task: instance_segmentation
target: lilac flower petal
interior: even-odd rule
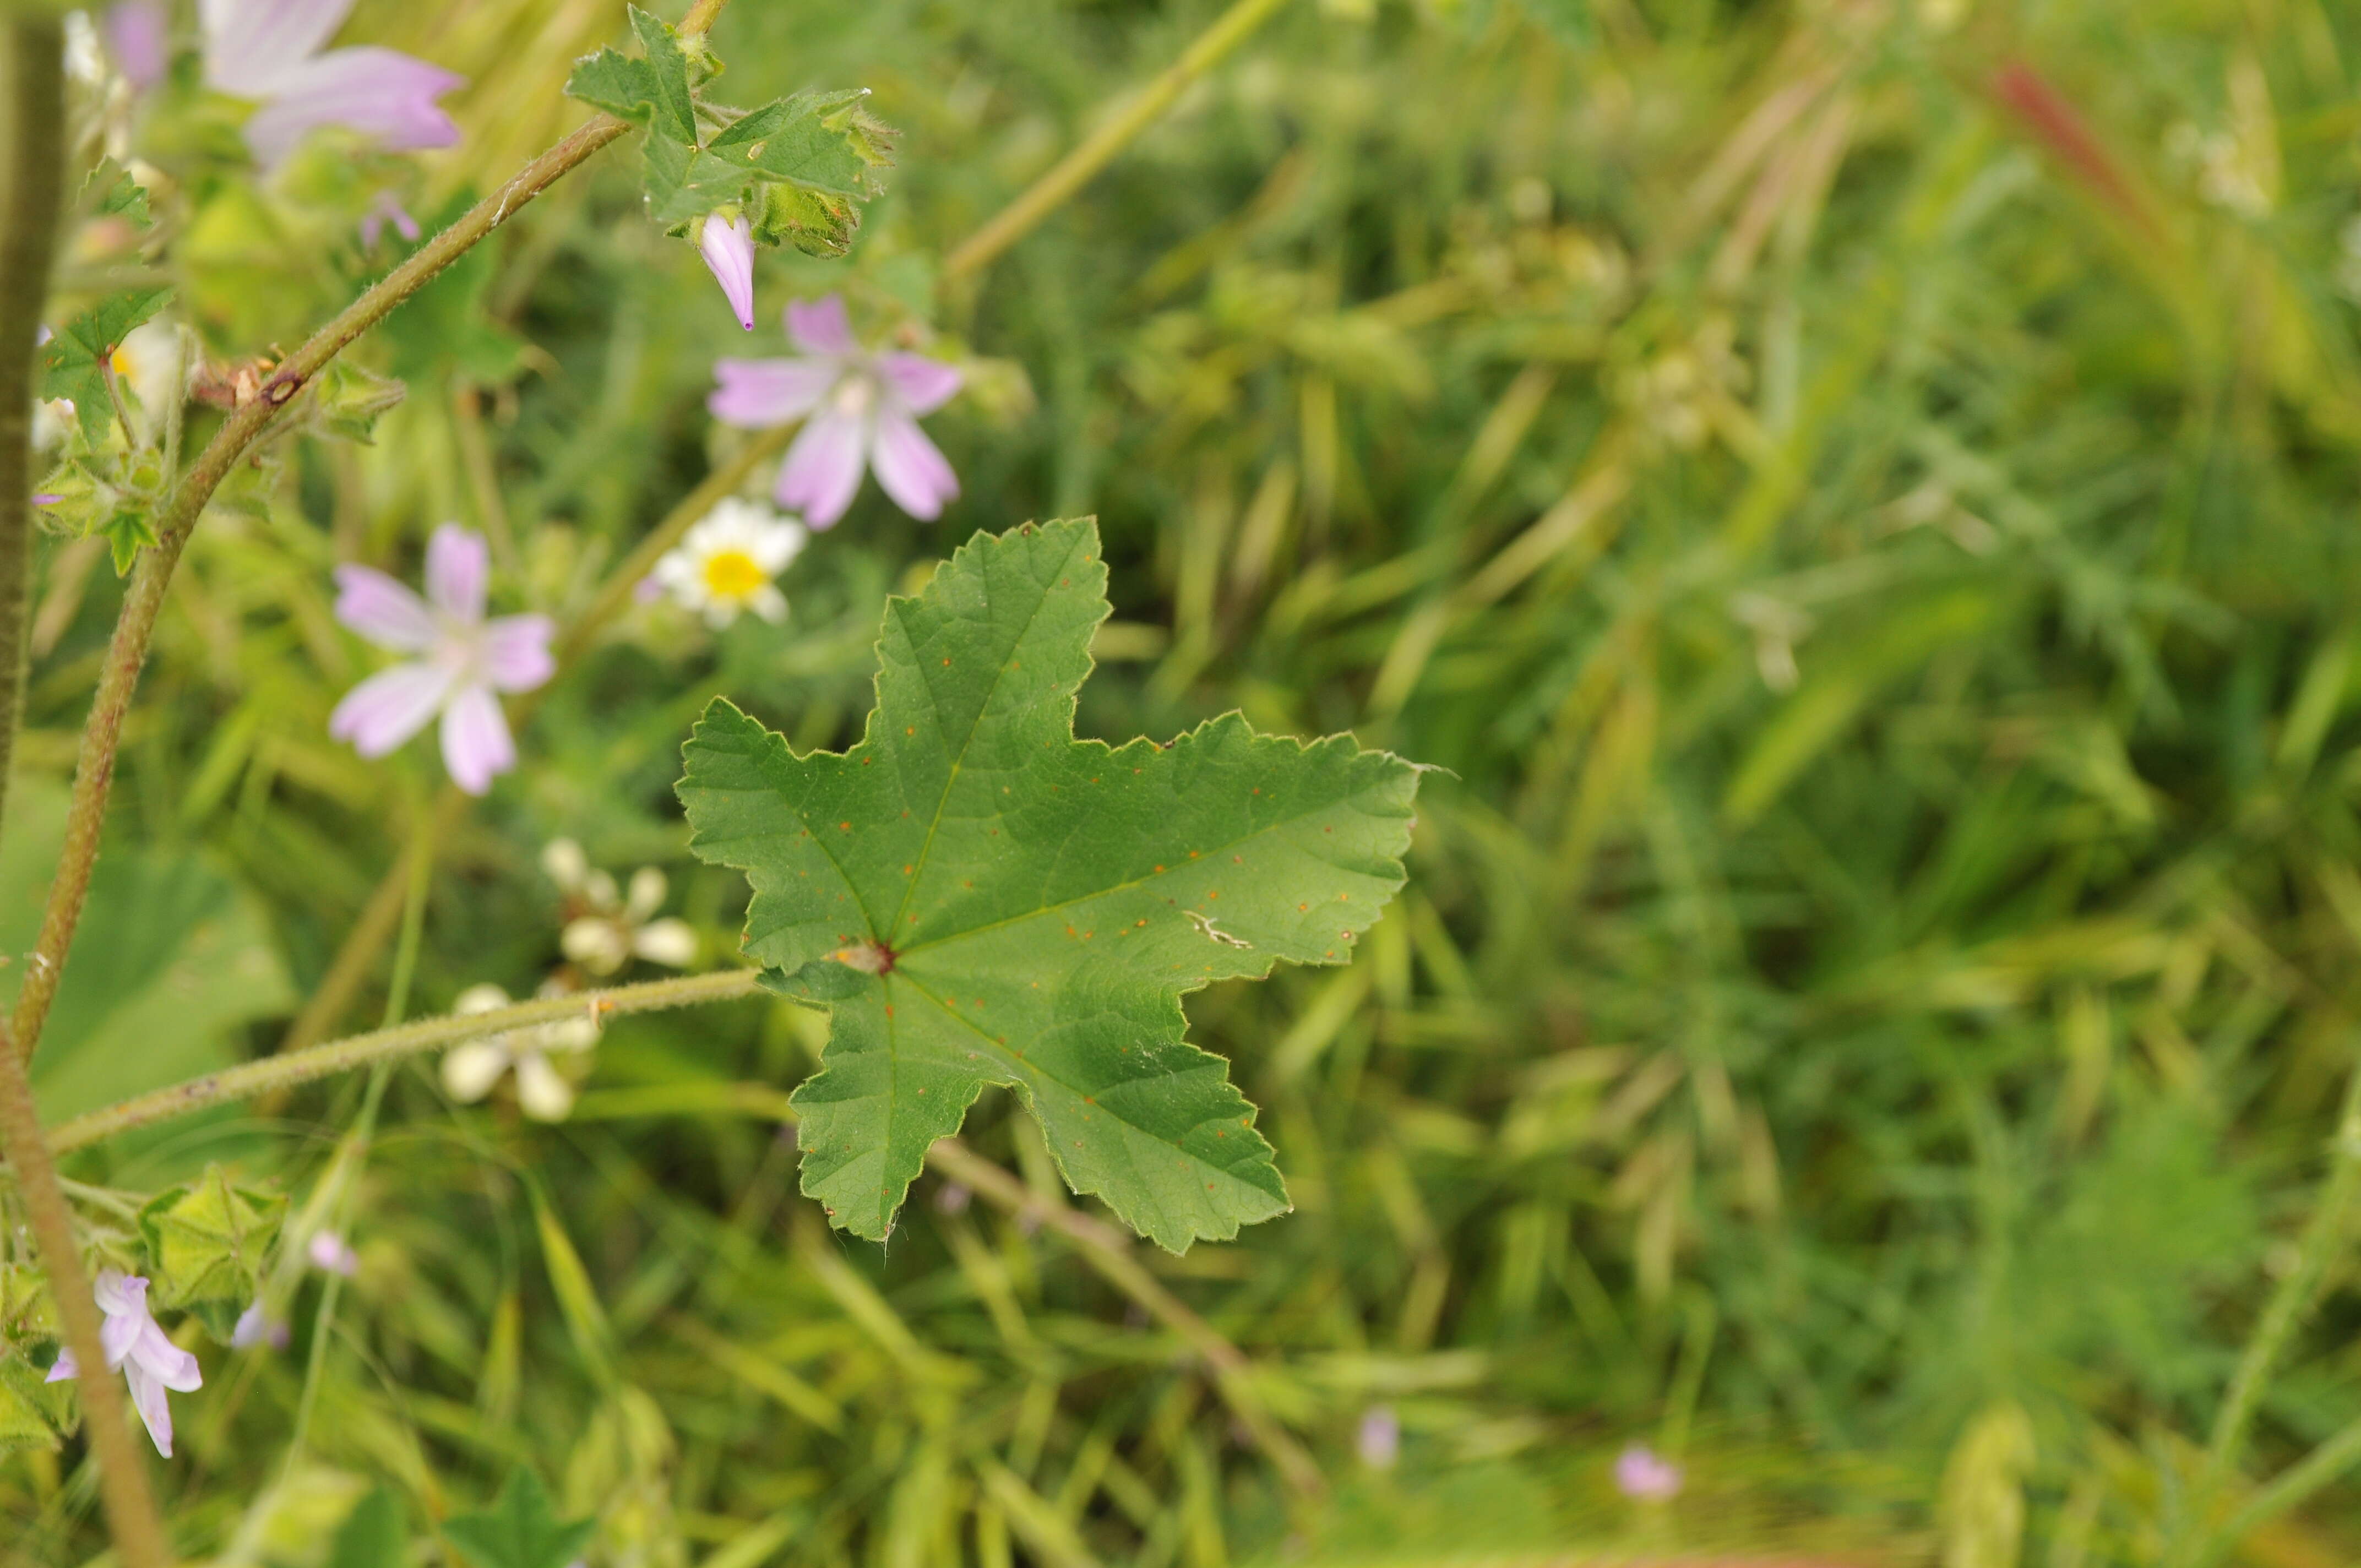
[[[200,1365],[194,1354],[177,1346],[152,1318],[143,1314],[138,1320],[139,1333],[128,1361],[159,1380],[165,1388],[183,1392],[194,1391],[203,1385]]]
[[[549,617],[535,614],[499,618],[489,622],[484,630],[483,665],[489,682],[495,690],[510,693],[528,691],[544,685],[554,674],[556,664],[548,646],[556,628]]]
[[[753,330],[753,280],[754,249],[749,219],[741,215],[725,225],[716,216],[705,219],[699,239],[700,252],[743,330]]]
[[[144,1316],[144,1306],[137,1310],[106,1309],[101,1326],[101,1342],[108,1367],[119,1367],[130,1354],[139,1339],[141,1328],[149,1321]]]
[[[346,564],[334,569],[339,593],[335,611],[339,621],[374,644],[394,652],[417,652],[431,647],[438,635],[434,619],[427,605],[408,587],[372,567]]]
[[[874,363],[879,375],[912,415],[924,415],[941,406],[960,389],[964,376],[956,367],[921,356],[903,353],[891,353],[879,356]]]
[[[108,50],[126,79],[137,89],[143,91],[160,82],[169,65],[169,23],[162,5],[155,0],[119,0],[105,12],[103,26]]]
[[[895,410],[881,410],[877,420],[871,462],[880,484],[903,510],[917,518],[928,521],[939,516],[944,504],[961,493],[956,475],[944,456],[913,420]]]
[[[1615,1483],[1623,1495],[1641,1501],[1662,1501],[1675,1496],[1682,1489],[1683,1473],[1679,1467],[1667,1462],[1643,1444],[1631,1444],[1620,1453],[1614,1467]]]
[[[823,530],[832,526],[845,512],[860,485],[864,461],[865,432],[860,419],[830,411],[813,418],[799,433],[783,463],[774,495],[781,507],[801,511],[811,529]]]
[[[829,356],[849,356],[859,353],[859,345],[852,333],[841,297],[832,294],[818,301],[792,302],[785,307],[785,323],[789,335],[808,354]]]
[[[473,625],[483,619],[489,568],[489,548],[481,536],[450,522],[439,526],[430,539],[424,574],[427,595],[435,607],[450,619]]]
[[[725,358],[715,362],[718,388],[708,398],[708,411],[718,421],[741,428],[772,428],[806,416],[818,407],[840,377],[840,367],[824,361],[787,359],[748,360]]]
[[[264,104],[246,124],[245,136],[257,162],[267,170],[280,164],[308,132],[324,126],[339,126],[363,134],[389,152],[447,147],[460,139],[457,126],[434,100],[464,84],[466,79],[395,50],[371,47],[339,49],[303,63],[274,83]]]
[[[205,39],[205,79],[207,85],[241,97],[269,97],[286,75],[305,64],[328,43],[353,7],[354,0],[200,0],[200,15]]]
[[[421,662],[397,665],[362,682],[342,699],[331,716],[329,728],[332,738],[351,742],[363,757],[374,759],[392,751],[423,729],[448,697],[453,678],[448,672]]]
[[[445,766],[454,782],[468,794],[479,795],[487,792],[493,778],[515,766],[516,754],[505,717],[491,692],[482,685],[470,685],[457,691],[444,710],[440,738]]]
[[[74,1379],[79,1376],[79,1369],[71,1347],[60,1348],[56,1359],[49,1370],[44,1379],[46,1383]]]
[[[127,1372],[126,1379],[134,1404],[159,1454],[170,1459],[173,1451],[173,1429],[165,1384],[135,1366]]]
[[[54,493],[37,493],[30,498],[31,504],[38,506],[49,506],[56,504],[63,499],[62,495]]]

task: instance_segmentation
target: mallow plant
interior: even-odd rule
[[[285,1344],[287,1300],[307,1273],[332,1297],[364,1264],[344,1227],[392,1062],[433,1052],[456,1106],[512,1090],[529,1116],[565,1118],[608,1019],[767,992],[828,1017],[821,1067],[794,1091],[804,1193],[851,1236],[884,1241],[919,1169],[989,1086],[1014,1091],[1067,1182],[1167,1249],[1228,1238],[1290,1208],[1280,1159],[1220,1058],[1189,1044],[1183,996],[1215,981],[1266,977],[1277,964],[1342,965],[1403,880],[1420,771],[1351,739],[1265,736],[1233,714],[1170,740],[1078,740],[1072,725],[1109,590],[1094,521],[1005,520],[882,609],[872,713],[848,751],[804,752],[722,699],[685,737],[680,834],[697,857],[743,872],[752,897],[736,961],[699,972],[697,934],[664,909],[665,879],[643,869],[625,890],[564,839],[543,861],[567,902],[570,975],[522,1002],[479,984],[446,1017],[401,1021],[400,984],[384,1028],[295,1048],[44,1126],[26,1071],[75,948],[128,707],[191,533],[267,482],[294,444],[367,438],[404,389],[341,355],[603,147],[635,137],[649,221],[700,254],[732,319],[752,332],[761,248],[841,257],[891,163],[894,139],[857,91],[805,93],[745,108],[723,102],[708,32],[724,0],[699,0],[677,26],[632,8],[630,44],[581,60],[567,88],[593,116],[430,238],[412,214],[401,156],[460,136],[441,104],[455,74],[345,32],[350,0],[201,0],[191,14],[129,0],[93,24],[18,7],[0,30],[0,789],[19,727],[34,534],[101,541],[127,584],[97,676],[42,926],[0,1039],[0,1450],[88,1443],[120,1563],[150,1568],[211,1547],[161,1517],[133,1416],[169,1457],[175,1407],[216,1398],[221,1358]],[[960,492],[955,472],[918,423],[959,394],[963,372],[911,321],[882,349],[829,295],[783,303],[794,356],[722,360],[709,413],[755,433],[642,539],[575,620],[493,613],[500,562],[483,536],[452,523],[434,531],[409,581],[352,560],[333,567],[336,610],[364,671],[328,721],[332,736],[375,762],[431,732],[452,786],[434,821],[448,821],[530,759],[526,719],[604,623],[637,603],[763,631],[790,613],[777,580],[813,531],[836,524],[868,475],[909,514],[932,519]],[[339,214],[371,252],[392,232],[415,247],[293,348],[200,340],[152,282],[60,310],[49,289],[60,234],[88,224],[138,236],[146,269],[202,287],[202,260],[171,255],[203,190],[301,205],[313,187],[286,180],[322,139],[351,166]],[[318,1129],[338,1152],[301,1201],[225,1165],[158,1193],[100,1192],[60,1180],[56,1157],[150,1123],[367,1069],[351,1124]],[[595,1547],[591,1522],[559,1519],[538,1476],[520,1467],[488,1507],[436,1524],[444,1547],[482,1568],[558,1568]],[[424,914],[414,864],[397,869],[323,983],[348,986],[395,923],[414,938]],[[1115,151],[1103,136],[950,258],[972,270]],[[331,1548],[337,1562],[402,1562],[413,1520],[384,1492],[353,1508]],[[585,990],[637,961],[689,972]]]

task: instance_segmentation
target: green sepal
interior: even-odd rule
[[[848,252],[861,222],[861,209],[851,201],[836,194],[780,183],[763,186],[760,209],[752,225],[754,236],[764,244],[790,246],[806,254],[823,258],[840,258]]]
[[[33,1344],[56,1342],[60,1332],[45,1271],[27,1266],[0,1265],[0,1354],[12,1347],[19,1349]]]
[[[42,349],[43,399],[72,399],[84,437],[93,447],[104,444],[114,415],[104,367],[129,333],[147,322],[172,298],[172,289],[164,287],[111,297],[69,322]]]
[[[228,1307],[230,1322],[258,1294],[263,1264],[285,1218],[286,1201],[282,1195],[232,1184],[223,1168],[214,1164],[192,1183],[160,1193],[139,1211],[139,1227],[147,1242],[155,1302],[165,1308],[193,1308],[204,1302]]]
[[[398,378],[379,375],[342,358],[332,360],[312,384],[312,424],[319,433],[361,444],[372,444],[377,422],[406,399],[408,386]]]
[[[70,1382],[47,1383],[46,1372],[23,1356],[0,1350],[0,1458],[21,1450],[55,1450],[78,1424],[76,1406]]]

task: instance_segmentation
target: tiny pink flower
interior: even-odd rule
[[[244,1350],[264,1344],[274,1349],[284,1349],[289,1343],[290,1332],[287,1322],[269,1316],[261,1301],[258,1299],[243,1311],[235,1323],[230,1342],[233,1348]]]
[[[482,536],[446,523],[430,540],[425,573],[428,595],[423,599],[404,585],[372,568],[346,564],[335,569],[340,590],[335,614],[346,626],[380,648],[418,656],[369,677],[347,694],[330,718],[330,733],[371,759],[389,754],[440,716],[440,745],[449,775],[467,793],[482,795],[495,777],[515,766],[514,744],[496,694],[524,692],[544,684],[555,671],[548,643],[555,627],[545,615],[485,618],[489,556]]]
[[[151,1317],[145,1299],[149,1280],[110,1268],[98,1273],[93,1294],[104,1315],[101,1336],[108,1370],[123,1371],[135,1405],[159,1453],[169,1458],[172,1454],[173,1430],[166,1390],[186,1392],[201,1387],[203,1380],[196,1356],[175,1346]],[[61,1352],[45,1378],[52,1382],[78,1377],[80,1371],[70,1350]]]
[[[376,248],[387,226],[390,225],[405,242],[415,243],[423,232],[418,222],[390,192],[379,192],[359,225],[359,233],[364,247],[372,251]]]
[[[1627,1497],[1641,1501],[1664,1501],[1677,1495],[1683,1485],[1683,1469],[1660,1457],[1650,1447],[1635,1443],[1625,1448],[1615,1462],[1614,1474],[1616,1486]]]
[[[458,140],[458,127],[434,100],[464,84],[465,79],[415,58],[380,47],[359,47],[322,51],[350,13],[356,0],[200,0],[206,85],[217,91],[260,104],[243,131],[255,160],[268,170],[283,161],[310,130],[331,124],[356,130],[390,152],[451,146]]]
[[[1356,1445],[1358,1457],[1366,1466],[1378,1471],[1391,1470],[1399,1461],[1401,1433],[1399,1420],[1390,1406],[1373,1406],[1364,1413],[1357,1430]]]
[[[359,1260],[357,1252],[342,1235],[331,1231],[320,1231],[313,1234],[307,1244],[306,1254],[312,1265],[324,1271],[350,1278],[358,1273]]]
[[[932,520],[961,492],[954,471],[917,422],[955,395],[963,378],[955,367],[915,354],[866,352],[854,339],[841,299],[832,295],[817,302],[790,304],[785,312],[788,333],[804,352],[801,357],[761,360],[722,359],[715,365],[719,387],[708,400],[714,417],[738,428],[771,428],[800,419],[806,422],[782,465],[774,493],[779,506],[801,512],[810,528],[824,531],[843,516],[859,488],[864,469],[873,472],[889,497],[913,517]]]
[[[702,256],[743,330],[753,331],[753,279],[754,249],[750,222],[743,214],[726,224],[716,214],[699,221],[698,245]]]

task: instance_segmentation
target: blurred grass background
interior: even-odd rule
[[[967,490],[939,525],[903,519],[873,489],[789,572],[792,626],[708,632],[637,611],[542,710],[517,775],[437,846],[412,1011],[489,979],[524,995],[560,960],[542,845],[569,836],[616,872],[659,864],[716,959],[733,947],[741,890],[688,862],[669,788],[690,716],[725,692],[806,746],[858,733],[881,601],[977,528],[1096,512],[1116,585],[1083,732],[1163,735],[1234,707],[1278,730],[1342,730],[1452,773],[1429,778],[1411,884],[1348,970],[1201,992],[1191,1020],[1264,1111],[1297,1212],[1181,1259],[1148,1255],[1068,1207],[1027,1124],[988,1097],[967,1141],[1012,1177],[938,1168],[884,1250],[839,1241],[798,1196],[776,1094],[810,1070],[825,1021],[760,1003],[618,1024],[570,1124],[447,1109],[428,1069],[399,1076],[347,1226],[363,1261],[326,1328],[302,1297],[293,1352],[219,1360],[184,1409],[174,1519],[225,1564],[306,1563],[363,1484],[390,1477],[423,1516],[472,1504],[523,1461],[602,1523],[596,1564],[1534,1563],[1714,1557],[1997,1568],[2156,1563],[2237,1352],[2308,1212],[2361,1014],[2361,13],[2306,0],[1297,0],[1079,198],[983,273],[940,282],[936,262],[1213,19],[1203,0],[738,0],[716,35],[733,96],[860,83],[902,136],[899,168],[848,264],[764,258],[759,353],[785,299],[842,290],[867,323],[932,328],[972,365],[970,393],[932,422]],[[374,766],[327,740],[326,712],[362,666],[328,614],[335,559],[403,565],[445,517],[501,541],[510,598],[562,613],[730,448],[701,410],[714,356],[748,352],[692,251],[645,225],[628,163],[609,154],[397,319],[363,358],[411,386],[372,449],[309,444],[196,536],[132,723],[103,885],[39,1069],[52,1117],[274,1044],[421,818],[437,777],[422,747]],[[465,145],[423,165],[422,216],[481,191],[579,117],[557,93],[569,61],[620,27],[607,0],[367,0],[351,31],[466,71]],[[190,315],[225,356],[294,342],[370,265],[267,201],[216,193],[181,246]],[[82,1174],[142,1191],[215,1157],[308,1187],[359,1093],[352,1084],[124,1142]],[[2348,1245],[2263,1408],[2255,1477],[2361,1416],[2361,1282]],[[27,754],[61,781],[117,590],[86,550],[48,552]],[[78,1563],[99,1545],[88,1474],[23,1455],[0,1467],[22,1561]],[[2236,1561],[2299,1568],[2361,1558],[2361,1508],[2349,1486],[2248,1537]],[[1635,1440],[1679,1461],[1686,1488],[1658,1508],[1618,1497],[1611,1462]],[[0,855],[12,921],[41,885],[28,805]],[[313,1338],[331,1334],[302,1453],[284,1460]]]

